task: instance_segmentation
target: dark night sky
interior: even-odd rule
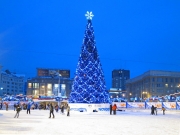
[[[111,88],[111,74],[113,69],[128,69],[131,73],[131,78],[135,77],[149,70],[157,70],[180,71],[180,7],[180,1],[178,0],[171,1],[167,0],[136,1],[124,0],[118,0],[108,1],[102,0],[80,1],[76,0],[66,1],[41,1],[33,0],[29,1],[15,0],[5,0],[0,2],[0,63],[3,67],[3,70],[9,69],[10,70],[20,74],[24,74],[28,77],[32,77],[36,75],[36,67],[50,68],[71,69],[71,77],[74,77],[75,72],[83,40],[85,28],[87,21],[84,15],[85,15],[86,11],[92,11],[94,15],[92,22],[94,27],[96,44],[105,76],[107,88]]]

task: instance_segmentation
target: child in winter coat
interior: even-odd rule
[[[165,115],[165,113],[166,109],[163,107],[162,106],[163,115]]]

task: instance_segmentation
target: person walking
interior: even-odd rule
[[[151,110],[151,115],[155,115],[154,110],[154,105],[152,105]]]
[[[0,109],[1,111],[3,107],[3,103],[1,101],[0,105]]]
[[[14,103],[14,112],[16,109],[16,103]]]
[[[110,115],[112,115],[112,104],[110,104]]]
[[[21,109],[19,105],[17,105],[16,108],[16,113],[14,117],[14,118],[18,117],[17,118],[19,117],[19,113]]]
[[[8,103],[6,103],[6,111],[8,111]]]
[[[56,112],[58,113],[59,107],[57,104],[55,107]]]
[[[67,116],[70,116],[70,107],[67,103]]]
[[[27,115],[29,113],[30,114],[31,105],[32,104],[28,103],[27,108]]]
[[[155,114],[157,115],[157,107],[154,107]]]
[[[165,113],[166,109],[163,107],[162,106],[163,115],[165,115]]]
[[[61,109],[61,113],[64,114],[64,105],[62,103]]]
[[[113,113],[115,115],[116,115],[116,111],[117,107],[115,103],[112,107]]]
[[[51,118],[51,113],[53,115],[53,119],[55,117],[54,114],[54,108],[51,102],[50,107],[50,114],[49,118]]]

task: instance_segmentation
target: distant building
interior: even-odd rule
[[[180,92],[180,72],[167,71],[155,70],[150,70],[139,76],[132,79],[127,80],[126,82],[126,86],[128,94],[127,97],[130,98],[135,97],[144,99],[147,98],[154,96],[163,96],[171,94],[178,92]]]
[[[130,71],[128,70],[120,69],[118,70],[113,70],[112,73],[112,88],[115,88],[119,90],[126,90],[126,84],[125,86],[126,80],[130,79]]]
[[[25,84],[24,86],[25,82],[25,75],[23,75],[7,72],[9,73],[2,71],[0,73],[0,96],[2,96],[6,94],[8,95],[12,95],[25,94],[24,88]]]
[[[60,92],[61,94],[61,96],[64,97],[69,97],[70,91],[71,93],[72,79],[70,79],[70,70],[53,69],[41,68],[37,68],[37,77],[32,78],[27,80],[27,95],[39,96],[48,96],[59,95]]]
[[[129,70],[119,69],[117,70],[113,70],[112,73],[112,87],[109,91],[110,95],[110,97],[114,98],[117,97],[125,96],[126,91],[126,87],[125,83],[126,85],[126,80],[130,79],[130,72]]]

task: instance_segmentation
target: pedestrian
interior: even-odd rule
[[[35,109],[38,109],[38,104],[36,102],[35,107]]]
[[[110,104],[110,115],[112,115],[112,104]]]
[[[154,107],[155,114],[157,115],[157,107]]]
[[[64,105],[62,103],[61,109],[61,113],[64,114]]]
[[[58,112],[59,106],[57,104],[55,107],[56,112]]]
[[[165,115],[165,113],[166,109],[163,107],[162,106],[163,115]]]
[[[16,109],[16,103],[14,103],[14,112]]]
[[[70,116],[70,107],[67,103],[67,116]]]
[[[1,111],[3,107],[3,103],[1,101],[0,105],[0,109]]]
[[[51,118],[51,114],[53,115],[53,119],[55,117],[53,111],[54,113],[54,108],[51,102],[50,107],[50,114],[49,118]]]
[[[30,114],[31,105],[32,104],[28,103],[27,108],[27,115],[29,113]]]
[[[6,103],[6,111],[8,111],[8,103]]]
[[[152,115],[156,114],[154,112],[154,106],[152,104],[151,111],[151,115]]]
[[[117,107],[115,103],[112,107],[113,114],[116,115],[116,111]]]
[[[14,118],[18,117],[17,118],[19,117],[19,113],[21,109],[19,105],[17,105],[16,108],[16,113],[14,117]]]

